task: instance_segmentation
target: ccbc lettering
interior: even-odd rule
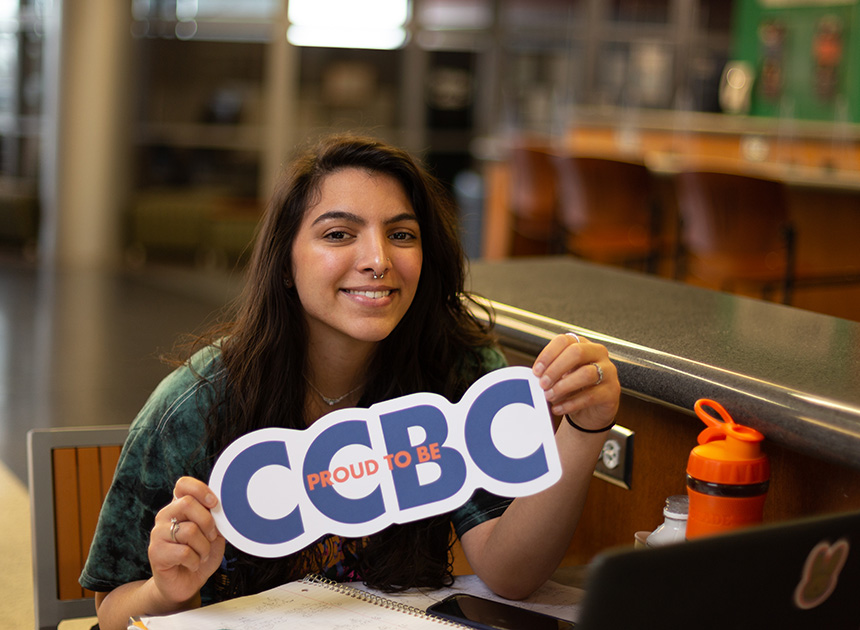
[[[542,391],[528,368],[516,367],[491,372],[474,384],[456,405],[435,394],[419,393],[380,403],[368,409],[342,409],[326,415],[304,431],[270,428],[247,434],[229,446],[214,465],[209,485],[221,500],[213,513],[221,533],[236,547],[258,556],[275,557],[294,553],[328,533],[356,537],[372,534],[391,524],[408,522],[451,511],[464,504],[478,487],[500,495],[514,497],[539,492],[556,482],[561,473],[552,423]]]

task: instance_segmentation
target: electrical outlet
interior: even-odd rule
[[[597,463],[594,474],[595,476],[613,484],[627,489],[631,489],[634,432],[624,427],[617,425],[610,430]]]

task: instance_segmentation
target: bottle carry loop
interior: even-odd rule
[[[760,442],[764,439],[763,435],[755,429],[737,424],[721,404],[715,401],[707,399],[700,399],[694,404],[694,409],[697,415],[708,427],[698,435],[698,444],[704,444],[719,439],[730,437],[741,441]],[[720,421],[707,412],[706,407],[709,407],[717,412],[721,419]]]

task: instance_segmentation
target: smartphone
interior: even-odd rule
[[[572,622],[520,607],[467,594],[454,594],[428,607],[427,612],[480,630],[568,630],[575,627]]]

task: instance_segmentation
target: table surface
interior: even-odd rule
[[[702,289],[662,278],[583,262],[567,256],[472,262],[470,289],[473,293],[523,311],[503,314],[501,319],[527,321],[526,332],[513,332],[527,351],[540,349],[544,342],[535,327],[554,332],[568,328],[607,345],[618,368],[622,386],[627,392],[691,413],[696,400],[709,397],[722,403],[737,422],[757,428],[771,439],[820,458],[860,468],[860,324],[783,305]],[[528,312],[551,320],[530,321]],[[506,324],[500,328],[502,337],[510,333]]]

